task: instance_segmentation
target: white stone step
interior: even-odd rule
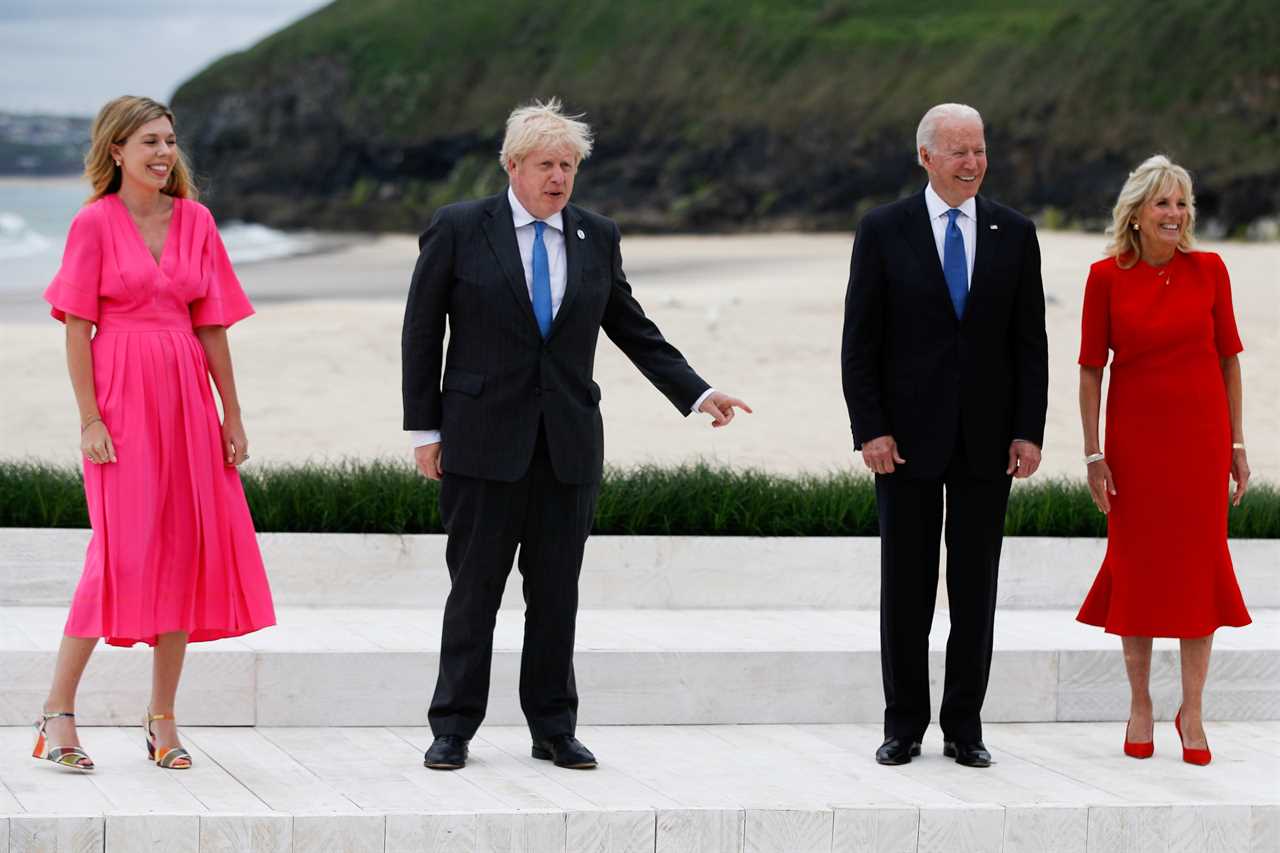
[[[757,609],[795,608],[874,609],[879,605],[879,541],[874,538],[789,538],[600,536],[589,539],[580,586],[581,607],[604,609],[642,608],[665,609],[698,608]],[[282,605],[328,607],[441,607],[449,588],[442,535],[274,534],[259,534],[276,601]],[[1080,606],[1105,553],[1105,540],[1009,537],[1004,542],[999,593],[1001,607],[1068,609]],[[0,528],[0,605],[63,605],[69,601],[82,566],[89,531]],[[1230,545],[1245,600],[1253,608],[1280,608],[1280,540],[1233,540]],[[504,607],[521,608],[518,582],[509,584]],[[945,584],[940,586],[939,603],[946,606]]]
[[[575,660],[583,724],[838,723],[882,720],[878,612],[861,610],[630,610],[584,610],[579,614]],[[351,609],[279,608],[280,625],[242,638],[193,645],[178,700],[184,720],[201,725],[422,725],[437,671],[441,611],[425,609]],[[1006,610],[998,612],[992,677],[983,717],[991,722],[1125,720],[1129,695],[1118,638],[1074,621],[1074,611]],[[1207,717],[1224,720],[1280,720],[1280,610],[1254,609],[1254,625],[1218,631],[1206,700]],[[0,726],[29,722],[46,694],[65,615],[65,608],[0,607]],[[86,723],[129,724],[145,707],[151,656],[141,648],[100,648],[86,673],[77,710]],[[498,724],[521,724],[517,692],[523,614],[508,610],[498,614],[489,721]],[[1157,639],[1151,686],[1158,714],[1171,718],[1180,700],[1177,641]],[[931,671],[935,708],[940,692],[949,614],[939,609],[931,639]]]
[[[1171,725],[1159,723],[1154,758],[1138,762],[1121,755],[1122,724],[987,725],[984,738],[996,761],[986,770],[965,769],[942,757],[936,728],[925,737],[924,754],[905,767],[881,768],[871,758],[881,738],[879,725],[658,727],[580,727],[579,734],[602,761],[597,771],[569,771],[531,758],[526,730],[485,725],[472,743],[468,767],[448,774],[425,770],[420,756],[432,737],[426,728],[182,728],[195,767],[185,772],[163,772],[144,761],[139,729],[83,728],[81,738],[99,766],[92,775],[73,774],[30,759],[30,728],[0,728],[0,850],[198,853],[401,853],[407,851],[602,853],[697,851],[704,853],[1022,853],[1271,853],[1280,848],[1280,723],[1214,723],[1208,727],[1215,760],[1205,768],[1183,764]]]

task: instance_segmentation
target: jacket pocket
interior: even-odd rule
[[[474,397],[479,396],[483,388],[485,376],[481,374],[453,368],[447,368],[444,374],[442,385],[443,391],[456,391]]]

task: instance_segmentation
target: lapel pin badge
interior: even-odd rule
[[[576,232],[579,239],[585,240],[585,234],[583,230],[579,228]]]
[[[996,224],[992,224],[989,226],[991,231],[992,230],[998,230],[998,225]]]

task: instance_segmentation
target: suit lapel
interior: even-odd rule
[[[483,227],[486,237],[513,294],[536,333],[538,329],[531,301],[517,242],[511,208],[505,190],[493,199],[486,211]]]
[[[954,309],[942,267],[923,191],[912,200],[907,210],[904,228],[906,239],[926,273],[928,289],[935,293],[936,298],[943,299],[949,312],[954,316]]]
[[[1000,224],[990,203],[981,197],[976,197],[976,243],[974,268],[970,284],[969,297],[965,312],[966,318],[972,314],[974,300],[985,291],[993,261],[1001,238]]]
[[[562,223],[564,227],[564,237],[566,260],[566,288],[558,311],[552,324],[551,335],[555,333],[562,323],[581,286],[584,247],[584,240],[579,239],[578,231],[583,229],[582,220],[573,206],[567,204],[562,213]]]

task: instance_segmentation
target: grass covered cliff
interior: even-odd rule
[[[225,57],[182,86],[173,99],[182,136],[217,212],[279,226],[416,231],[439,204],[496,190],[505,183],[496,157],[505,116],[516,103],[557,95],[575,112],[584,111],[597,132],[597,149],[580,174],[574,198],[636,229],[850,228],[862,210],[924,184],[914,160],[914,129],[925,108],[940,101],[969,102],[985,115],[991,162],[984,193],[1025,210],[1076,221],[1105,219],[1127,171],[1152,152],[1164,151],[1193,170],[1202,217],[1233,232],[1280,211],[1280,16],[1271,0],[1173,1],[1162,3],[981,0],[955,8],[888,0],[577,0],[551,5],[523,0],[339,0],[245,51]]]

